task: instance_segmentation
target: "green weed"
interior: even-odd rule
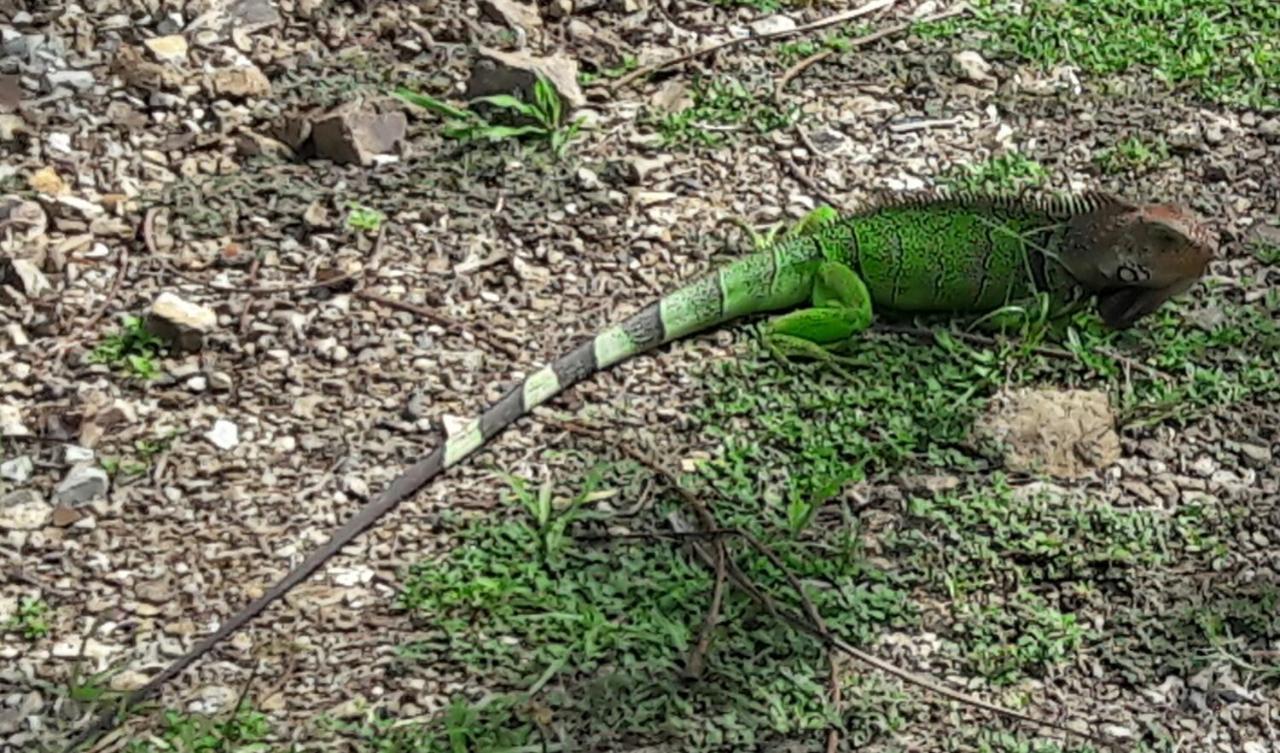
[[[146,331],[143,321],[140,317],[126,316],[122,330],[105,338],[88,356],[89,363],[104,364],[121,368],[143,379],[151,379],[160,375],[160,369],[156,360],[164,346],[163,342]]]
[[[1264,265],[1273,266],[1280,266],[1280,244],[1273,243],[1255,240],[1249,244],[1255,257]]]
[[[15,613],[5,623],[4,630],[19,633],[27,640],[35,640],[49,635],[49,626],[46,620],[48,606],[41,598],[29,597],[21,600]]]
[[[168,710],[163,712],[163,726],[153,740],[132,740],[124,749],[128,753],[262,753],[272,749],[264,740],[271,731],[265,716],[243,702],[236,712],[223,720]]]
[[[383,214],[377,210],[360,204],[356,202],[348,202],[348,208],[347,225],[352,228],[375,234],[381,226],[382,222],[385,218]]]
[[[442,132],[448,137],[464,141],[478,140],[499,141],[529,136],[547,142],[556,156],[563,156],[570,142],[580,129],[585,119],[580,117],[567,124],[563,123],[564,113],[561,97],[549,81],[539,76],[534,85],[534,102],[526,102],[512,95],[502,94],[476,98],[473,102],[487,105],[497,111],[507,111],[524,120],[523,124],[508,125],[492,122],[471,109],[460,109],[427,95],[416,93],[401,87],[394,94],[405,101],[424,108],[447,119]]]
[[[173,440],[180,434],[176,429],[153,439],[137,439],[133,444],[137,459],[128,459],[117,457],[103,457],[99,464],[110,476],[133,477],[144,475],[149,467],[153,458],[171,447]]]
[[[712,0],[712,5],[729,8],[744,8],[760,14],[772,14],[793,3],[794,0]]]
[[[780,111],[775,104],[751,91],[738,80],[726,77],[709,81],[696,79],[691,87],[692,105],[683,110],[658,117],[646,116],[645,122],[655,127],[667,146],[699,145],[709,147],[721,147],[733,142],[736,132],[766,133],[789,126],[799,118],[799,106],[794,106],[785,111]]]
[[[959,165],[946,173],[939,182],[946,187],[963,191],[984,192],[1015,192],[1023,188],[1041,186],[1047,182],[1048,173],[1038,162],[1015,151],[995,156],[981,163]]]
[[[1113,145],[1098,152],[1095,156],[1095,161],[1105,173],[1114,174],[1129,172],[1143,172],[1151,169],[1168,159],[1169,154],[1168,149],[1162,140],[1155,140],[1150,143],[1138,136],[1130,136]]]
[[[852,44],[854,40],[869,33],[874,28],[866,24],[850,25],[836,32],[825,34],[818,38],[783,42],[776,45],[773,52],[782,65],[789,65],[824,50],[840,53],[847,52],[853,48]]]
[[[638,60],[635,56],[624,55],[621,62],[616,66],[603,68],[596,72],[583,71],[579,75],[579,82],[584,85],[604,79],[616,79],[639,68]]]

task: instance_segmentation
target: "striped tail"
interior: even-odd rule
[[[125,707],[131,707],[143,700],[308,577],[337,552],[394,507],[449,468],[463,460],[530,410],[598,371],[672,341],[746,315],[792,307],[807,299],[811,291],[815,264],[823,255],[815,239],[798,238],[733,262],[656,301],[622,322],[607,328],[547,366],[531,374],[441,446],[409,467],[377,498],[369,502],[332,534],[328,541],[266,591],[144,685],[125,696]],[[105,712],[67,747],[68,752],[113,724],[113,712]]]

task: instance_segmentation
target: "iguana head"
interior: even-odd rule
[[[1109,328],[1123,329],[1154,311],[1167,300],[1191,287],[1204,273],[1217,251],[1217,238],[1192,210],[1177,204],[1136,204],[1110,196],[1107,203],[1072,220],[1070,251],[1062,260],[1074,277],[1087,289],[1097,294],[1098,312]]]

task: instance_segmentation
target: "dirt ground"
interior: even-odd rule
[[[1067,495],[1040,511],[1047,519],[1073,499],[1166,515],[1180,542],[1146,541],[1168,555],[1139,578],[1099,567],[1089,576],[1043,572],[1041,584],[1067,579],[1081,592],[1053,602],[1107,639],[1032,662],[1051,668],[1000,684],[939,648],[963,637],[964,620],[925,574],[887,581],[918,598],[907,617],[858,626],[858,647],[956,690],[1118,739],[1127,750],[1280,751],[1280,598],[1276,553],[1280,540],[1275,283],[1280,277],[1280,115],[1161,89],[1141,70],[1103,77],[980,54],[971,39],[896,32],[787,71],[817,50],[763,42],[738,44],[611,88],[626,72],[754,29],[757,34],[851,10],[844,4],[786,7],[623,0],[539,3],[86,0],[71,4],[19,0],[0,10],[0,260],[0,672],[0,751],[57,750],[102,699],[138,686],[298,562],[367,499],[521,376],[750,242],[732,218],[757,227],[796,219],[822,201],[849,207],[877,192],[921,188],[985,164],[994,179],[1184,203],[1206,216],[1222,245],[1207,281],[1156,325],[1164,351],[1139,353],[1157,377],[1121,366],[1100,380],[1052,359],[1009,382],[1140,395],[1099,457],[1070,462],[1086,474],[1050,485]],[[489,691],[484,659],[405,658],[438,629],[397,602],[411,569],[458,544],[459,519],[508,516],[508,475],[572,475],[618,448],[591,443],[546,415],[524,419],[483,452],[406,501],[285,599],[164,688],[155,711],[132,718],[94,750],[450,750],[439,738],[413,744],[388,729],[439,726],[460,694],[475,700]],[[596,717],[561,698],[518,746],[469,742],[453,750],[1095,750],[1087,742],[966,708],[848,661],[843,733],[818,716],[717,704],[758,719],[727,721],[690,702],[681,723],[630,729],[626,703]],[[684,469],[725,452],[714,410],[777,387],[777,371],[715,377],[714,365],[748,357],[751,333],[723,330],[620,366],[552,402],[551,409]],[[388,96],[398,86],[461,104],[483,47],[577,61],[584,124],[558,160],[542,144],[450,140],[437,116]],[[833,498],[861,521],[866,569],[929,561],[903,534],[914,496],[934,500],[987,479],[1000,461],[924,461],[925,439]],[[815,674],[788,674],[789,637],[711,661],[769,668],[746,681],[784,683],[797,708],[827,708],[823,655],[810,645]],[[236,747],[226,726],[204,747],[178,738],[160,711],[227,718],[244,698],[262,719],[235,728],[265,747]],[[859,18],[850,38],[949,10],[953,3],[903,1]],[[160,305],[190,349],[158,348],[130,321]],[[741,475],[782,488],[807,472],[744,451]],[[899,337],[886,353],[944,371],[950,362],[930,341]],[[730,438],[768,430],[765,400],[721,415]],[[1110,171],[1103,154],[1136,134],[1161,148]],[[651,476],[614,486],[616,509],[643,502],[663,484]],[[956,541],[938,535],[935,547],[965,549],[964,531],[986,523],[954,514]],[[847,720],[878,700],[895,709],[864,728]],[[676,674],[646,664],[636,675],[654,686],[677,685]],[[1194,602],[1197,613],[1174,628],[1155,623]],[[679,696],[738,692],[718,679]],[[711,590],[691,590],[685,606],[704,614]],[[338,105],[369,116],[362,126],[340,116],[323,122]],[[1013,468],[1011,482],[1024,492],[1043,480]],[[1014,645],[1033,634],[1016,625],[1000,639]],[[591,669],[629,667],[622,653]],[[356,726],[318,728],[324,715]]]

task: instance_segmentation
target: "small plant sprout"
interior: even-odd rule
[[[527,102],[508,93],[475,98],[472,103],[484,103],[495,109],[510,111],[526,122],[519,124],[496,124],[473,110],[458,108],[427,95],[416,93],[402,87],[396,90],[396,95],[407,102],[424,108],[446,118],[443,132],[446,137],[466,141],[485,139],[492,142],[529,136],[546,141],[557,157],[563,156],[570,142],[580,129],[585,119],[579,117],[565,124],[562,98],[548,79],[539,76],[533,88],[534,102]]]

